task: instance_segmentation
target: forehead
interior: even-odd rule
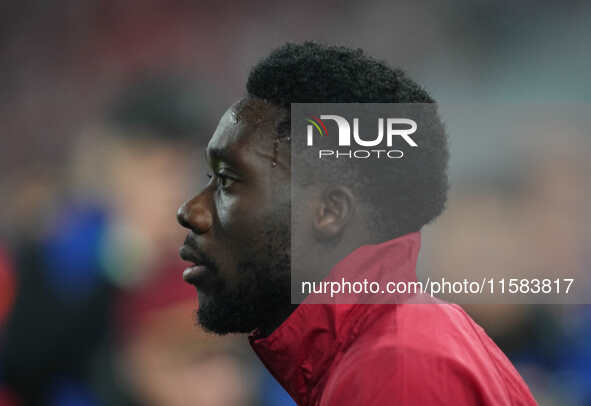
[[[207,156],[213,159],[220,159],[239,154],[246,154],[250,152],[258,152],[264,154],[272,149],[274,133],[275,133],[274,125],[276,117],[276,109],[263,102],[246,102],[242,101],[236,103],[229,108],[221,118],[216,129],[207,146]]]
[[[216,151],[220,152],[228,149],[247,138],[244,129],[240,128],[241,124],[238,120],[237,114],[231,106],[222,116],[214,133],[208,143],[207,148],[208,155],[216,152]]]

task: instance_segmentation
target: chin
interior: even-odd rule
[[[256,328],[253,318],[253,314],[246,311],[249,307],[248,305],[235,303],[231,303],[204,293],[198,293],[199,305],[197,312],[197,323],[204,329],[209,332],[221,335],[233,333],[249,333]]]

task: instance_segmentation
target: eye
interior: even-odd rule
[[[234,182],[235,180],[230,177],[225,175],[221,173],[214,174],[210,173],[207,173],[207,176],[211,181],[212,177],[217,186],[221,188],[222,189],[226,189],[231,186]]]
[[[231,178],[222,174],[216,174],[216,182],[222,189],[226,189],[227,188],[233,184],[234,180]]]

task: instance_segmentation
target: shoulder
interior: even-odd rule
[[[476,323],[468,315],[460,306],[440,301],[436,299],[427,298],[423,301],[415,303],[408,303],[392,306],[371,324],[363,327],[354,345],[358,348],[377,350],[389,348],[393,351],[398,351],[402,349],[415,351],[426,356],[448,358],[451,354],[456,357],[466,352],[480,351],[487,355],[489,347],[497,349],[484,330]]]
[[[327,383],[322,404],[331,405],[355,404],[372,405],[394,404],[401,405],[428,404],[436,405],[451,404],[462,405],[487,404],[484,400],[482,382],[469,367],[453,356],[411,346],[386,346],[376,351],[360,351],[352,356],[347,356],[330,377]]]
[[[457,404],[505,404],[515,398],[522,398],[526,404],[535,404],[527,387],[510,362],[480,327],[459,306],[442,302],[435,304],[407,304],[394,306],[376,321],[362,330],[353,343],[342,355],[326,385],[326,397],[353,397],[357,401],[347,404]]]

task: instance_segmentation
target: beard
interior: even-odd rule
[[[275,216],[265,220],[261,240],[266,242],[248,255],[249,260],[239,262],[237,268],[238,281],[230,288],[228,284],[221,282],[215,293],[204,293],[198,292],[199,304],[197,312],[197,322],[206,330],[221,335],[229,333],[249,333],[256,329],[260,330],[262,334],[268,334],[286,319],[296,306],[291,304],[290,277],[290,237],[289,226],[285,222],[277,222]],[[210,261],[211,266],[215,268],[215,262]]]

